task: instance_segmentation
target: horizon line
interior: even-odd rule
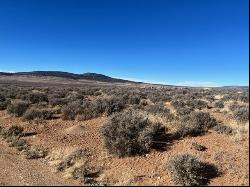
[[[199,87],[210,88],[229,87],[249,87],[249,83],[248,85],[219,85],[219,84],[215,82],[205,81],[198,81],[186,80],[175,83],[168,82],[164,81],[158,81],[141,79],[125,77],[114,76],[99,72],[95,73],[96,72],[88,72],[90,71],[79,73],[66,71],[58,70],[39,70],[23,71],[19,71],[1,70],[0,68],[0,73],[8,73],[12,74],[19,73],[41,72],[60,72],[76,74],[81,75],[81,74],[90,73],[100,74],[111,77],[112,78],[125,80],[129,81],[138,82],[146,84],[151,84],[168,86],[168,85],[172,86],[191,87]]]

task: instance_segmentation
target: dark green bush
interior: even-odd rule
[[[119,97],[111,97],[109,98],[99,98],[90,102],[85,105],[83,110],[81,113],[81,117],[83,120],[87,120],[90,119],[104,115],[108,116],[113,114],[113,113],[122,111],[125,107],[125,104],[123,99]]]
[[[3,99],[5,100],[0,101],[0,110],[3,110],[7,109],[8,105],[12,102],[11,101],[8,97],[8,99]]]

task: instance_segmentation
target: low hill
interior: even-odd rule
[[[46,76],[59,77],[69,79],[82,80],[80,79],[87,80],[98,81],[103,82],[122,83],[135,83],[135,82],[127,80],[119,79],[110,77],[102,74],[92,73],[76,74],[67,72],[57,71],[33,71],[31,72],[20,72],[12,73],[0,72],[0,75],[11,76],[15,75],[16,76],[23,76],[21,75],[32,76],[44,77]]]

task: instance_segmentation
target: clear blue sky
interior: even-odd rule
[[[244,0],[111,0],[0,0],[0,71],[60,70],[77,73],[90,72],[102,73],[110,76],[126,78],[137,80],[178,84],[203,85],[248,85],[249,49],[248,6],[249,2]]]

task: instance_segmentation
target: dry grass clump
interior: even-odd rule
[[[100,172],[99,170],[96,171],[95,169],[85,166],[87,165],[82,165],[82,166],[75,168],[73,172],[72,173],[73,178],[76,179],[80,180],[81,182],[85,184],[90,184],[95,185],[98,183],[95,180],[95,178],[99,176]]]
[[[30,148],[25,150],[25,155],[27,159],[37,159],[46,157],[48,153],[46,150],[39,148],[33,147],[31,146]]]
[[[7,138],[15,136],[15,137],[19,137],[23,135],[23,133],[24,129],[21,127],[17,125],[15,125],[11,126],[11,127],[7,129],[3,129],[1,130],[1,134],[3,137],[3,138],[7,139]]]
[[[40,148],[37,148],[30,145],[26,140],[22,138],[23,134],[23,128],[15,125],[16,126],[11,126],[10,128],[6,129],[1,128],[0,131],[2,136],[6,141],[9,145],[10,147],[14,147],[19,151],[24,151],[25,154],[27,159],[32,159],[45,158],[43,157],[47,156],[47,151]]]
[[[205,151],[208,149],[206,147],[196,142],[193,142],[192,144],[192,148],[198,151]]]
[[[29,147],[30,146],[26,140],[22,139],[21,138],[16,136],[14,136],[7,138],[6,141],[11,144],[9,144],[10,147],[14,147],[19,151],[27,150]]]
[[[81,149],[76,151],[75,151],[69,155],[61,162],[57,165],[57,170],[59,171],[63,171],[68,168],[74,165],[76,161],[81,159],[86,158],[86,157],[88,154],[87,150],[83,149]]]
[[[171,115],[170,109],[166,108],[164,105],[160,104],[157,104],[153,105],[149,105],[145,107],[146,111],[148,111],[148,112],[161,117],[168,120],[168,121],[172,121],[173,120],[175,116],[172,113]]]

